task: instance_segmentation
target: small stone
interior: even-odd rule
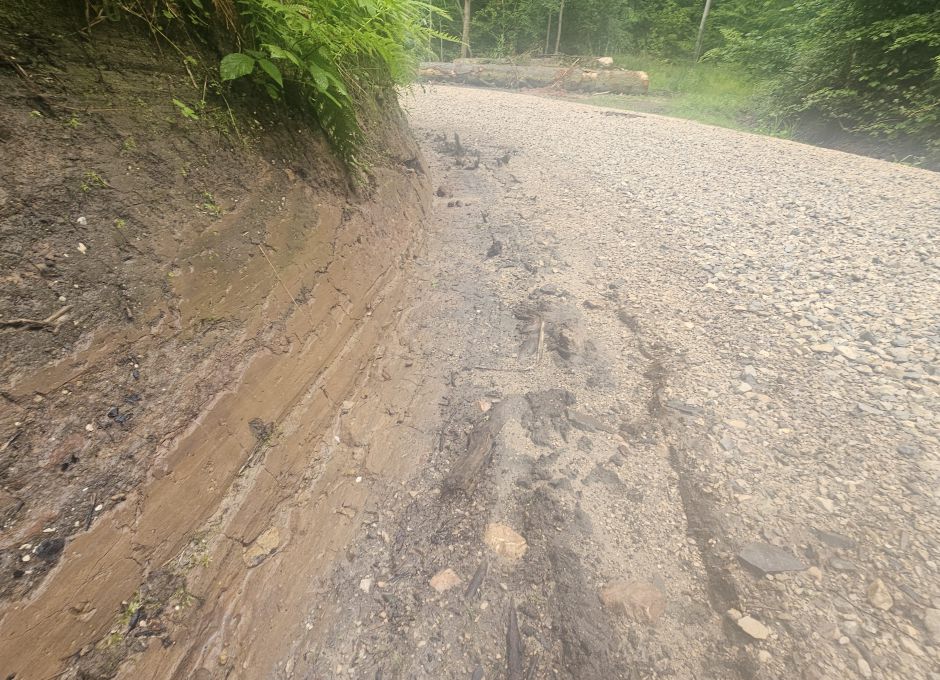
[[[484,400],[480,400],[478,403],[478,407],[479,407],[481,412],[485,413],[489,411],[492,407],[492,403],[488,401]]]
[[[82,254],[86,254],[87,250],[87,246],[83,243],[79,242],[77,248],[78,251]]]
[[[839,549],[848,550],[854,549],[858,543],[855,540],[849,537],[833,532],[817,529],[816,533],[822,542],[831,547]]]
[[[858,657],[857,662],[858,669],[860,674],[865,678],[872,678],[872,671],[870,666],[866,660],[862,657]]]
[[[440,571],[431,578],[429,583],[433,589],[439,593],[442,593],[456,586],[461,584],[462,580],[452,568],[447,568]]]
[[[605,607],[616,613],[630,617],[639,622],[655,625],[665,611],[665,598],[661,590],[651,583],[635,581],[631,582],[621,580],[609,583],[600,593],[600,599]]]
[[[801,571],[807,568],[803,562],[785,550],[771,544],[759,542],[754,542],[745,546],[738,554],[738,558],[750,566],[766,574],[778,573],[792,571]]]
[[[737,393],[744,394],[752,391],[753,387],[749,383],[745,382],[740,382],[737,387]]]
[[[490,549],[499,555],[511,560],[518,560],[524,555],[527,549],[527,544],[524,538],[511,528],[505,525],[496,523],[489,523],[486,528],[484,536],[484,541]]]
[[[736,621],[737,625],[748,635],[753,638],[759,640],[764,640],[768,638],[771,632],[769,628],[759,621],[749,616],[744,616]]]
[[[931,641],[936,645],[940,645],[940,609],[926,608],[924,615],[924,624],[929,634]]]
[[[372,578],[364,578],[360,580],[359,587],[360,590],[367,594],[371,592],[372,584],[373,583]]]
[[[835,350],[834,346],[830,344],[826,343],[818,344],[811,345],[810,349],[815,353],[824,354],[832,354]]]
[[[848,346],[840,345],[835,347],[836,351],[841,355],[847,359],[853,361],[857,361],[860,356],[857,350]]]
[[[830,513],[834,512],[835,507],[834,502],[830,499],[823,497],[817,497],[816,500],[819,505],[827,512]]]
[[[766,650],[760,650],[758,653],[758,661],[763,664],[769,663],[772,659],[772,655]]]
[[[915,657],[922,657],[925,653],[911,638],[902,635],[900,638],[900,644],[903,649]]]
[[[245,551],[243,555],[244,561],[249,568],[255,567],[262,563],[265,559],[276,551],[280,544],[280,535],[278,527],[271,527],[259,536]]]
[[[817,566],[812,566],[807,569],[807,573],[815,582],[820,583],[822,580],[822,572]]]
[[[887,587],[881,579],[877,579],[868,586],[867,595],[870,604],[878,609],[885,611],[890,610],[894,603],[893,599]]]
[[[744,616],[739,610],[732,608],[727,610],[726,614],[731,621],[737,621]]]

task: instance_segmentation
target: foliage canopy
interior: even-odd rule
[[[745,70],[767,85],[762,90],[771,92],[762,115],[809,125],[830,126],[882,139],[901,140],[920,145],[926,155],[940,155],[940,4],[935,0],[714,0],[706,26],[704,60]],[[650,57],[690,65],[705,0],[565,0],[560,51],[570,54],[605,54]],[[512,55],[553,51],[561,0],[473,0],[471,43],[474,55]],[[452,0],[431,0],[456,13],[451,23],[440,23],[440,29],[457,33],[460,4]],[[629,58],[619,61],[629,67]]]

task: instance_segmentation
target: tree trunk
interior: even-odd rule
[[[549,11],[548,16],[546,33],[545,46],[543,54],[547,56],[549,54],[552,19],[552,13],[553,12]]]
[[[461,50],[461,57],[466,59],[469,55],[470,35],[471,0],[464,0],[463,21],[462,41]]]
[[[693,60],[693,63],[697,63],[701,55],[702,44],[706,25],[706,21],[712,4],[712,0],[706,0],[704,9],[698,33]]]
[[[563,16],[565,4],[565,0],[560,0],[556,37],[555,48],[555,54],[559,54],[560,46],[561,35],[563,23]]]
[[[551,65],[531,64],[522,66],[513,64],[495,63],[484,59],[461,61],[450,63],[422,63],[418,73],[422,79],[458,84],[507,88],[537,88],[554,87],[570,91],[585,92],[606,92],[644,94],[648,92],[649,76],[644,72],[615,69],[595,69],[571,67],[555,64]]]

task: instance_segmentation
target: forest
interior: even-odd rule
[[[653,90],[665,90],[693,101],[677,101],[670,113],[774,133],[819,138],[835,134],[877,144],[909,162],[935,164],[940,153],[940,4],[932,0],[647,0],[434,0],[433,4],[447,12],[449,18],[432,18],[436,30],[465,37],[466,52],[473,56],[511,56],[560,52],[569,55],[611,55],[621,67],[649,70]],[[432,46],[446,58],[459,55],[460,45],[440,42]]]

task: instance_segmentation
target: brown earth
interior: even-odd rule
[[[53,45],[5,28],[4,49],[21,69],[2,70],[4,179],[0,210],[4,249],[2,386],[0,676],[23,678],[281,678],[638,680],[642,678],[933,678],[938,658],[938,344],[935,174],[682,121],[499,92],[437,86],[405,100],[424,156],[398,126],[397,108],[367,186],[353,192],[316,134],[274,112],[259,113],[243,147],[220,100],[187,120],[172,102],[198,99],[185,67],[155,48],[129,67],[142,42],[99,31],[90,42],[74,32]]]
[[[388,112],[382,148],[363,184],[354,187],[315,128],[250,99],[212,97],[195,120],[182,116],[173,99],[194,104],[204,93],[204,72],[144,32],[99,25],[89,35],[79,17],[44,26],[40,17],[4,16],[2,34],[0,233],[2,237],[0,475],[0,676],[45,679],[68,667],[81,677],[107,677],[130,650],[161,649],[160,661],[187,678],[219,625],[255,640],[254,662],[262,666],[277,655],[277,644],[291,637],[276,626],[238,627],[252,609],[259,622],[303,599],[304,575],[315,573],[345,541],[354,520],[344,514],[362,504],[368,485],[354,481],[362,473],[392,479],[402,464],[381,453],[333,455],[340,445],[331,428],[343,402],[355,393],[359,402],[388,390],[400,391],[402,355],[397,334],[404,269],[416,249],[428,192],[420,161],[396,107]],[[232,599],[259,578],[251,567],[266,558],[250,546],[273,525],[280,530],[263,550],[295,555],[295,564],[282,563],[282,602],[267,593]],[[195,610],[204,629],[179,639],[175,627]],[[381,412],[366,425],[395,432],[396,413]],[[388,374],[387,383],[357,394],[366,375]],[[303,517],[320,516],[315,532]]]

